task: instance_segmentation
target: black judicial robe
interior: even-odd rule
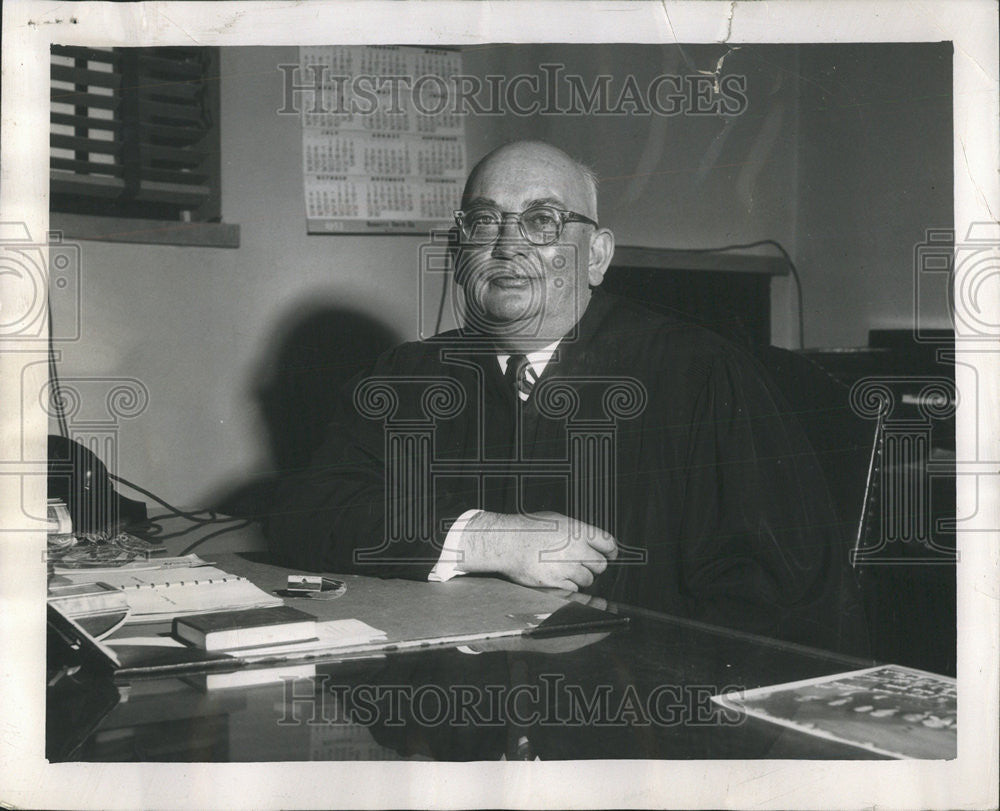
[[[780,414],[779,398],[752,357],[714,334],[651,312],[634,302],[595,290],[580,323],[562,342],[525,404],[504,382],[494,350],[476,335],[454,331],[427,341],[404,344],[382,355],[370,376],[348,389],[312,466],[285,483],[267,530],[270,547],[287,564],[308,569],[427,579],[451,522],[470,507],[506,513],[559,512],[603,527],[616,537],[622,553],[586,592],[684,617],[847,652],[863,653],[866,645],[858,594],[822,473],[797,423]]]

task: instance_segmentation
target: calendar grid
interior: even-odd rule
[[[312,102],[301,107],[304,191],[308,233],[420,233],[447,224],[460,203],[463,182],[467,171],[464,122],[454,103],[454,78],[461,70],[460,52],[407,46],[313,46],[300,48],[299,70],[305,81],[313,81],[318,90]]]

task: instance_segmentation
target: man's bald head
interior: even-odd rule
[[[518,141],[496,148],[474,167],[466,184],[459,219],[481,217],[494,224],[493,240],[472,240],[455,248],[456,276],[464,291],[468,323],[493,337],[498,347],[525,352],[540,339],[546,344],[569,335],[589,303],[591,286],[599,286],[613,254],[615,241],[610,230],[597,225],[596,183],[593,173],[558,148],[539,141]],[[552,240],[536,245],[525,233],[523,220],[515,224],[513,216],[533,209],[531,227],[557,231]],[[576,218],[563,214],[560,222],[548,208],[577,214]]]
[[[593,170],[572,158],[562,150],[545,142],[532,140],[523,140],[505,144],[495,149],[482,158],[471,171],[463,195],[463,207],[468,205],[485,176],[510,177],[522,176],[540,178],[558,178],[562,197],[567,208],[597,220],[597,177]]]

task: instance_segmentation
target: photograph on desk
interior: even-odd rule
[[[944,759],[957,755],[957,696],[955,680],[910,668],[883,666],[854,672],[714,697],[717,702],[759,718],[821,737],[842,741],[888,757]]]
[[[995,472],[969,441],[990,443],[993,379],[977,348],[1000,333],[987,314],[999,235],[989,209],[994,154],[965,132],[980,110],[960,82],[985,82],[976,31],[997,9],[972,1],[953,14],[930,2],[925,22],[823,35],[848,13],[814,22],[814,37],[774,35],[804,13],[797,2],[773,6],[774,31],[722,16],[714,3],[678,7],[680,28],[663,27],[664,4],[634,3],[636,19],[614,19],[603,3],[574,4],[575,34],[516,33],[485,4],[410,4],[376,28],[376,4],[343,17],[322,2],[309,22],[301,9],[259,4],[266,25],[235,16],[232,30],[195,25],[193,12],[226,19],[226,11],[170,3],[168,16],[192,23],[185,36],[141,24],[144,4],[106,4],[107,21],[15,28],[43,58],[47,148],[27,143],[43,175],[20,223],[3,217],[0,253],[49,263],[36,343],[0,357],[9,364],[38,463],[19,479],[23,530],[45,535],[46,633],[44,750],[49,763],[546,762],[723,762],[731,770],[771,762],[914,760],[954,767],[967,715],[957,709],[971,638],[996,652],[983,608],[962,612],[960,581],[984,552]],[[562,5],[531,4],[545,18]],[[701,805],[742,804],[723,795]]]

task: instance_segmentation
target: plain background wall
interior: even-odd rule
[[[800,68],[804,91],[799,110],[801,132],[796,251],[793,255],[803,275],[807,346],[864,346],[869,328],[910,328],[914,320],[914,248],[924,240],[926,229],[953,228],[952,100],[951,43],[927,44],[816,46],[801,49]],[[950,327],[945,292],[939,284],[934,306],[927,309],[927,326]]]
[[[695,249],[762,239],[778,239],[795,259],[803,282],[806,340],[808,346],[863,346],[872,327],[907,326],[912,314],[912,252],[927,227],[951,227],[951,49],[944,45],[843,46],[752,46],[728,53],[723,72],[747,75],[748,110],[736,117],[544,116],[478,117],[466,122],[470,164],[494,146],[516,137],[537,137],[560,143],[601,176],[601,221],[615,231],[619,244]],[[400,339],[412,339],[433,323],[440,285],[429,282],[420,312],[419,236],[306,236],[299,118],[279,114],[283,79],[276,65],[297,62],[297,48],[260,47],[223,50],[221,85],[224,220],[241,225],[241,247],[235,250],[82,243],[82,340],[58,347],[62,376],[138,377],[151,393],[146,412],[120,424],[116,469],[123,475],[184,507],[206,506],[215,494],[274,467],[270,428],[262,412],[262,397],[289,334],[312,314],[335,310],[352,313]],[[566,64],[565,73],[636,75],[641,87],[656,74],[712,70],[727,50],[724,46],[494,46],[467,49],[464,59],[468,74],[537,72],[539,62]],[[774,342],[793,346],[795,306],[789,281],[775,282]],[[929,309],[942,327],[948,324],[944,294]],[[53,298],[54,321],[70,317]]]

